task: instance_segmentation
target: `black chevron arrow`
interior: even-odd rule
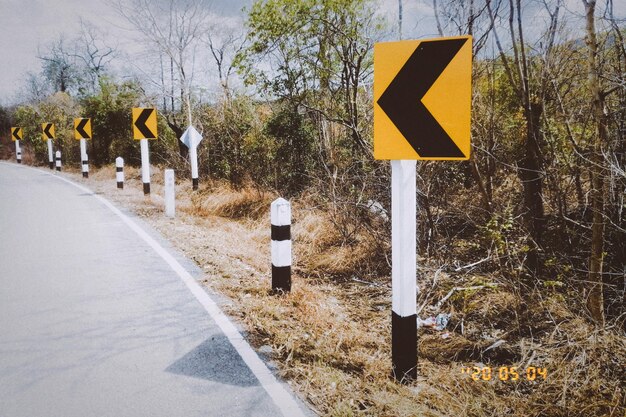
[[[17,140],[21,140],[21,137],[19,135],[20,129],[18,128],[14,128],[12,132],[13,137]]]
[[[147,120],[151,115],[154,110],[153,108],[147,108],[142,110],[142,111],[135,122],[135,125],[145,138],[155,138],[156,136],[145,124]]]
[[[87,118],[82,118],[78,125],[77,125],[75,129],[78,134],[83,138],[90,138],[90,136],[84,129],[87,124],[90,120]]]
[[[53,135],[52,134],[50,131],[53,125],[52,123],[47,123],[44,129],[44,133],[45,133],[48,139],[53,139]]]
[[[420,157],[445,158],[452,158],[465,156],[425,106],[421,100],[465,43],[469,39],[448,39],[450,40],[427,41],[421,42],[377,102]]]

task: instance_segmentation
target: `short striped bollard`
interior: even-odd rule
[[[272,270],[272,290],[277,291],[289,292],[291,289],[291,273],[292,253],[291,234],[290,230],[291,222],[291,210],[290,203],[281,197],[271,203],[271,248]]]
[[[61,153],[60,151],[56,151],[55,157],[56,165],[56,171],[61,171]]]
[[[124,159],[121,157],[117,157],[116,160],[116,174],[117,188],[119,189],[123,189],[124,185]]]

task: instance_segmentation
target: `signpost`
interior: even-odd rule
[[[148,139],[157,139],[157,115],[156,108],[132,108],[133,136],[135,140],[140,140],[142,168],[142,176],[144,195],[150,195],[150,171],[149,152]]]
[[[75,139],[80,140],[80,147],[81,161],[82,175],[84,178],[88,178],[89,168],[88,161],[88,157],[86,147],[86,139],[92,139],[91,118],[74,118],[74,133]]]
[[[197,151],[197,147],[200,142],[203,138],[201,134],[192,126],[189,126],[187,130],[183,134],[180,139],[189,149],[189,158],[191,166],[192,186],[193,190],[198,190],[198,168]]]
[[[23,129],[20,127],[11,127],[11,137],[14,142],[15,142],[16,154],[16,160],[18,164],[21,164],[22,160],[20,141],[23,137]]]
[[[42,138],[47,141],[49,164],[50,169],[54,169],[54,161],[53,146],[52,141],[55,137],[55,127],[53,123],[42,123]]]
[[[470,35],[450,38],[379,43],[374,45],[374,155],[376,159],[391,160],[392,178],[392,363],[395,378],[399,381],[407,381],[417,378],[416,249],[416,160],[467,160],[470,154],[470,121],[472,44]]]

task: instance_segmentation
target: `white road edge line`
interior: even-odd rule
[[[155,250],[180,278],[221,329],[262,386],[285,417],[306,417],[291,394],[289,394],[243,337],[226,315],[221,310],[208,294],[172,255],[150,236],[138,225],[106,199],[96,194],[91,190],[66,178],[32,167],[3,162],[3,164],[24,168],[32,169],[63,181],[91,195],[105,205],[125,223],[151,247]]]

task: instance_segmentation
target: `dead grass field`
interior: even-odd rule
[[[453,313],[447,332],[419,329],[419,378],[410,385],[397,385],[390,376],[391,291],[389,277],[361,277],[355,274],[351,279],[333,280],[328,277],[338,271],[344,276],[371,253],[366,241],[354,246],[337,245],[336,232],[327,226],[326,213],[306,208],[304,201],[293,201],[294,274],[291,294],[280,296],[270,294],[270,246],[269,203],[277,196],[250,189],[235,191],[221,184],[202,184],[199,192],[193,193],[187,180],[177,185],[177,218],[168,220],[163,214],[162,170],[152,167],[152,197],[143,197],[139,170],[127,167],[125,190],[116,190],[114,166],[108,166],[90,174],[86,181],[76,171],[62,173],[140,215],[204,270],[203,284],[229,298],[226,312],[247,330],[251,344],[278,365],[278,372],[318,414],[326,416],[626,416],[626,342],[621,329],[597,330],[569,308],[559,295],[518,294],[498,277],[467,273],[448,274],[420,259],[420,318],[444,311]],[[460,370],[466,366],[492,366],[495,373],[502,366],[547,368],[547,379],[504,381],[494,378],[476,381]],[[453,293],[442,305],[436,306],[455,287],[477,287]]]

